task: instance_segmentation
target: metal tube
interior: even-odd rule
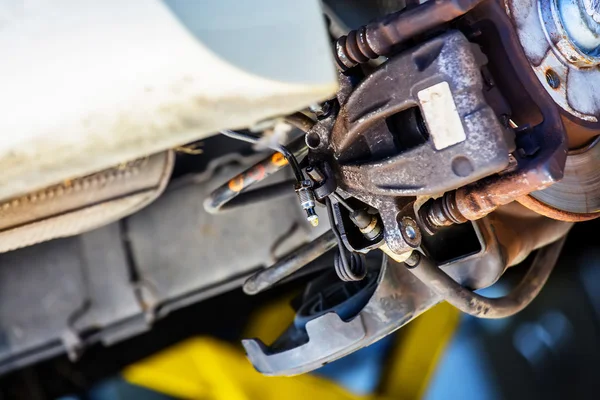
[[[235,176],[212,192],[208,198],[204,201],[204,207],[207,212],[214,214],[235,208],[234,206],[228,206],[228,203],[238,196],[249,187],[265,179],[284,168],[288,163],[286,159],[279,153],[275,153]],[[289,151],[293,152],[297,158],[303,158],[308,152],[303,136],[293,141],[289,146]],[[256,198],[259,194],[250,192],[249,196]],[[262,188],[261,191],[272,191],[266,188]],[[292,183],[289,187],[293,189]],[[282,184],[275,184],[280,187]]]
[[[304,177],[301,169],[294,155],[286,146],[279,144],[273,144],[267,143],[268,147],[282,154],[290,165],[291,166],[297,181],[300,182],[304,180]],[[234,131],[230,130],[222,130],[221,134],[231,138],[254,144],[260,143],[260,138],[249,134]]]
[[[220,211],[224,212],[266,201],[276,200],[280,198],[294,196],[295,192],[289,189],[294,187],[296,180],[286,180],[274,184],[246,192],[244,192],[233,198],[221,207]]]
[[[481,296],[461,286],[445,273],[427,257],[416,251],[405,262],[408,268],[415,276],[446,301],[465,313],[482,318],[502,318],[512,316],[526,307],[538,294],[546,282],[555,265],[566,238],[564,237],[559,240],[539,250],[530,268],[520,283],[508,295],[498,298],[489,298]]]
[[[534,191],[541,190],[549,186],[562,177],[562,173],[549,177],[535,169],[520,169],[503,175],[493,175],[446,193],[441,197],[427,202],[418,211],[423,227],[430,233],[434,233],[438,228],[480,219],[491,213],[499,207],[510,203]]]
[[[526,195],[516,199],[517,202],[535,212],[546,217],[561,221],[572,222],[578,222],[592,220],[600,217],[600,212],[588,213],[577,213],[561,210],[546,204],[535,198],[530,195]]]
[[[300,112],[296,112],[283,118],[284,120],[291,125],[302,131],[306,134],[315,125],[315,121],[314,121],[309,117]]]
[[[340,37],[336,42],[335,54],[338,65],[343,71],[382,55],[388,55],[395,46],[418,35],[442,24],[453,20],[465,14],[479,4],[483,0],[435,0],[426,2],[413,8],[400,11],[386,16],[356,30],[351,31],[345,36]]]
[[[250,277],[243,285],[243,289],[246,294],[253,295],[257,294],[272,286],[299,270],[307,264],[313,261],[333,248],[337,245],[337,240],[335,235],[331,229],[313,241],[304,245],[286,256],[272,266],[261,271]]]

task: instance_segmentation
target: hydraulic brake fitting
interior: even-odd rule
[[[301,207],[305,210],[307,217],[307,221],[314,227],[318,226],[319,221],[318,216],[315,210],[315,197],[314,193],[312,189],[312,182],[309,180],[304,180],[295,184],[295,190],[299,200]]]
[[[353,211],[349,216],[352,222],[359,228],[361,232],[368,240],[373,241],[381,237],[382,229],[381,223],[376,215],[369,214],[366,210],[361,209]]]

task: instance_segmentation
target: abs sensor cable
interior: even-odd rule
[[[268,144],[269,148],[277,152],[235,176],[214,191],[204,202],[204,207],[207,212],[214,214],[235,209],[244,206],[286,195],[292,192],[285,192],[285,187],[293,183],[286,181],[248,192],[245,191],[251,186],[262,181],[289,164],[292,168],[295,177],[294,188],[302,208],[306,211],[307,220],[314,226],[318,225],[318,217],[315,210],[315,198],[310,180],[306,180],[296,157],[303,157],[309,152],[303,136],[290,143],[290,148],[280,144]],[[305,132],[315,123],[299,112],[285,118],[286,121]],[[261,143],[261,138],[250,134],[223,129],[222,134],[231,138],[254,144]]]

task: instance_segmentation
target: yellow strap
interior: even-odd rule
[[[334,383],[310,374],[290,378],[280,377],[266,377],[255,371],[242,352],[227,343],[207,337],[201,337],[185,341],[127,368],[123,372],[123,377],[130,383],[148,388],[165,394],[184,399],[245,400],[311,400],[315,399],[342,400],[360,400],[365,398],[351,394]]]
[[[444,302],[439,304],[417,318],[399,331],[395,347],[389,355],[384,378],[380,387],[380,392],[383,398],[391,398],[399,400],[408,399],[412,400],[422,398],[425,393],[440,358],[457,328],[460,320],[460,312],[449,304]]]
[[[395,347],[388,357],[388,363],[379,396],[358,396],[348,392],[336,384],[318,376],[308,374],[289,378],[266,377],[255,371],[241,350],[229,344],[213,338],[203,337],[189,339],[125,369],[122,374],[128,382],[179,398],[191,399],[238,400],[310,400],[317,399],[340,400],[357,400],[390,398],[397,399],[417,399],[423,396],[440,357],[459,323],[459,311],[443,302],[415,320],[401,330]],[[287,326],[293,314],[286,301],[272,303],[254,318],[246,333],[264,338],[269,333],[272,340]]]

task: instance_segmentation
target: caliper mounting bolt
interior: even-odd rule
[[[407,244],[413,248],[417,248],[421,243],[422,237],[421,232],[415,220],[405,215],[400,221],[400,229],[402,237]]]

